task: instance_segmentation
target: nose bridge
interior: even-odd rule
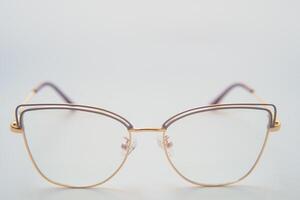
[[[136,133],[151,132],[158,133],[162,133],[166,131],[166,129],[162,128],[133,128],[128,130],[132,133]]]

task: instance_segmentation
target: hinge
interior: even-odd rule
[[[270,128],[270,132],[275,132],[280,130],[281,126],[281,125],[280,121],[275,121],[274,126]]]
[[[20,127],[19,126],[16,121],[13,121],[10,125],[10,130],[14,133],[18,133],[19,134],[23,133],[23,129]]]

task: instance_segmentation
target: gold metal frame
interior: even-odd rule
[[[281,122],[278,120],[276,120],[274,125],[275,126],[269,129],[271,133],[272,132],[276,132],[280,130],[281,128]]]
[[[23,129],[20,127],[18,125],[16,121],[13,121],[10,125],[10,130],[14,133],[20,134],[23,133]]]
[[[26,137],[24,133],[23,135],[22,133],[24,141],[26,150],[29,155],[29,157],[34,166],[34,167],[43,178],[50,183],[54,184],[55,185],[68,188],[81,189],[90,188],[95,187],[101,185],[105,183],[115,176],[118,173],[125,163],[130,153],[130,148],[129,148],[126,150],[123,161],[121,163],[113,173],[107,178],[105,180],[98,183],[93,184],[89,185],[77,186],[60,183],[52,180],[45,175],[44,174],[40,169],[36,163],[32,154],[30,150],[28,142]],[[132,139],[131,132],[127,132],[129,133],[128,144],[129,147],[131,146]]]
[[[133,128],[128,130],[132,133],[146,132],[149,132],[160,133],[165,131],[167,129],[161,128]]]
[[[254,93],[254,90],[244,84],[239,83],[231,85],[208,106],[199,107],[190,109],[177,114],[166,120],[160,128],[149,127],[143,128],[134,128],[130,122],[121,116],[110,111],[100,108],[83,105],[74,104],[72,100],[63,93],[58,87],[51,83],[46,82],[39,85],[28,94],[23,103],[16,108],[15,113],[15,120],[10,125],[10,130],[14,133],[23,135],[26,150],[28,153],[31,161],[40,175],[49,182],[56,185],[69,188],[88,188],[98,186],[106,182],[115,176],[123,166],[132,150],[132,134],[148,132],[158,133],[162,135],[162,143],[164,151],[168,161],[175,172],[182,178],[190,183],[200,186],[211,187],[224,186],[236,183],[244,179],[254,170],[262,156],[268,139],[271,132],[275,132],[280,130],[281,124],[277,116],[277,112],[276,107],[272,104],[267,104],[264,100]],[[25,112],[42,109],[63,109],[78,110],[87,112],[91,112],[107,116],[122,123],[128,130],[128,144],[123,160],[114,172],[108,177],[105,180],[95,184],[79,186],[74,186],[53,181],[46,176],[39,168],[31,152],[23,127],[22,118]],[[168,152],[169,145],[167,131],[168,127],[178,120],[179,120],[193,114],[209,111],[223,109],[238,109],[236,108],[251,109],[264,110],[268,112],[270,117],[270,125],[267,131],[262,147],[254,164],[245,175],[238,179],[230,182],[219,184],[208,184],[196,182],[188,178],[181,173],[172,162]],[[221,104],[219,103],[230,90],[236,87],[241,87],[247,90],[256,97],[260,104],[239,103],[240,104]],[[44,87],[50,87],[58,93],[66,103],[64,104],[31,104],[27,103]]]
[[[261,158],[266,146],[270,133],[270,129],[271,128],[267,129],[266,135],[264,140],[260,151],[259,152],[258,156],[255,161],[253,165],[245,175],[240,178],[236,180],[218,184],[208,184],[194,181],[190,179],[183,175],[173,163],[172,160],[169,155],[168,150],[168,141],[166,141],[166,138],[168,138],[167,131],[167,129],[166,128],[164,132],[163,130],[163,146],[164,152],[166,156],[169,163],[175,172],[182,178],[186,181],[192,184],[203,187],[220,187],[229,185],[237,183],[243,180],[250,175],[253,170],[254,170],[258,163]]]

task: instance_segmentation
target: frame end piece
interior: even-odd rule
[[[281,126],[281,122],[277,120],[276,122],[275,120],[274,126],[270,128],[271,133],[272,132],[276,132],[280,130]]]
[[[16,121],[13,121],[10,125],[10,130],[14,133],[20,134],[23,133],[23,129],[20,127],[19,126]]]

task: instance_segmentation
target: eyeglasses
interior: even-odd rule
[[[11,130],[15,133],[22,134],[30,158],[40,175],[53,184],[66,187],[79,188],[93,187],[104,183],[117,174],[124,164],[130,153],[134,150],[135,146],[132,140],[133,135],[145,132],[152,132],[161,135],[161,145],[171,166],[182,178],[191,183],[202,186],[223,186],[239,182],[251,173],[261,157],[270,133],[279,130],[281,125],[278,119],[275,105],[266,103],[254,93],[254,90],[242,83],[237,83],[229,86],[209,105],[190,109],[177,114],[168,119],[159,128],[136,128],[125,118],[111,111],[96,107],[76,104],[56,86],[52,83],[46,82],[36,87],[27,97],[23,104],[17,106],[15,110],[15,121],[11,123]],[[220,103],[227,94],[234,88],[242,88],[255,96],[260,103],[244,103],[224,104]],[[29,104],[30,99],[46,87],[52,88],[66,102],[62,104]]]

